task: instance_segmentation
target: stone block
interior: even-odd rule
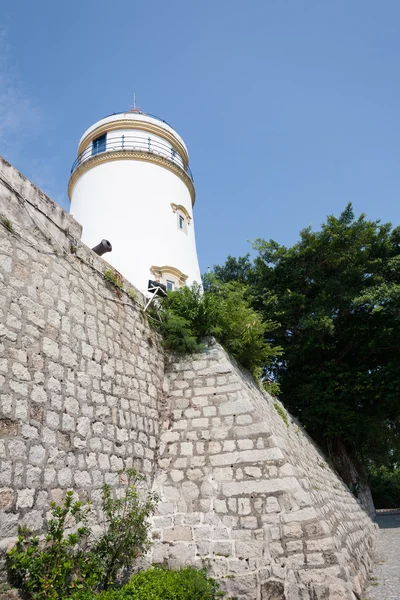
[[[307,552],[322,552],[332,550],[336,550],[336,544],[333,538],[329,537],[329,538],[309,540],[306,542],[306,546]]]
[[[212,551],[214,555],[227,557],[231,557],[233,553],[233,542],[231,541],[215,541],[212,545]]]
[[[243,575],[239,574],[235,575],[234,579],[230,579],[228,584],[229,588],[229,594],[232,596],[238,596],[242,599],[248,600],[253,598],[257,598],[257,579],[255,574],[249,574]],[[271,598],[266,596],[265,598]]]
[[[222,492],[226,497],[250,494],[265,494],[280,493],[293,491],[299,489],[299,484],[296,478],[288,477],[289,478],[276,479],[246,480],[227,483],[222,483]],[[288,520],[285,522],[304,520],[316,517],[315,509],[302,509],[302,511],[297,511],[288,515],[283,516]],[[294,514],[296,518],[292,517]]]
[[[30,412],[30,419],[35,421],[42,422],[44,419],[44,413],[45,409],[43,404],[40,404],[32,401],[31,403]]]
[[[236,415],[244,413],[254,412],[255,408],[248,398],[241,398],[238,400],[230,401],[220,405],[219,410],[220,415],[224,416],[231,415]]]
[[[180,445],[180,452],[185,456],[192,456],[193,454],[193,443],[191,442],[182,442]]]
[[[40,485],[43,472],[43,469],[39,467],[35,467],[31,465],[26,466],[26,485],[30,487],[37,487]]]
[[[284,459],[282,451],[278,448],[266,448],[268,449],[248,450],[229,452],[222,454],[218,454],[210,457],[210,463],[214,466],[221,466],[231,464],[247,463],[280,461]]]
[[[48,357],[54,360],[57,360],[59,356],[59,348],[57,343],[53,340],[47,337],[44,337],[42,343],[43,353]]]
[[[303,550],[303,542],[299,540],[299,541],[293,540],[295,541],[288,541],[286,544],[286,546],[287,552],[291,553],[292,552],[302,552]]]
[[[199,488],[197,484],[193,482],[189,481],[184,481],[181,486],[182,495],[185,500],[194,500],[198,498],[200,494]]]
[[[92,482],[91,479],[89,472],[78,470],[74,472],[74,484],[80,488],[90,487]]]
[[[298,522],[308,521],[313,520],[317,518],[317,514],[314,507],[307,507],[309,508],[304,508],[293,512],[284,514],[282,517],[285,523]]]
[[[67,432],[71,432],[75,430],[75,418],[68,414],[63,414],[62,417],[62,426],[61,424],[62,431]]]
[[[325,561],[322,553],[308,553],[306,557],[306,561],[308,565],[313,566],[320,566],[325,564]]]
[[[239,450],[248,450],[253,448],[254,443],[252,439],[239,439],[237,443],[238,443],[238,446]]]
[[[284,538],[291,539],[298,539],[302,537],[303,535],[303,531],[301,525],[297,524],[293,524],[289,525],[284,525],[283,528],[283,534]]]
[[[32,508],[32,507],[34,503],[34,498],[35,490],[33,489],[29,489],[25,488],[27,489],[18,490],[17,493],[17,503],[16,505],[17,509],[20,508]]]
[[[196,419],[192,419],[191,425],[193,426],[191,427],[206,429],[208,426],[208,419],[206,418],[194,418]]]
[[[278,581],[274,580],[271,580],[266,582],[261,585],[261,600],[286,600],[283,582]]]
[[[43,510],[33,510],[28,512],[24,516],[22,520],[22,524],[29,528],[32,532],[40,532],[43,528],[44,521],[43,516]]]
[[[17,436],[19,431],[19,427],[18,422],[11,420],[13,419],[7,418],[0,418],[0,437],[4,438],[5,437]]]
[[[72,473],[72,469],[68,468],[63,468],[58,471],[57,475],[58,479],[58,483],[62,488],[66,488],[72,485],[72,478],[73,480]]]
[[[163,534],[163,540],[166,542],[189,541],[192,541],[192,532],[190,527],[179,526],[168,529],[164,529]]]
[[[238,498],[237,501],[237,511],[239,515],[247,515],[251,513],[252,509],[250,502],[250,499],[246,497],[242,497],[244,498]]]
[[[47,394],[43,387],[42,386],[34,385],[32,391],[31,395],[31,399],[35,402],[40,403],[45,403],[47,400]]]
[[[170,559],[176,561],[175,564],[176,567],[194,563],[196,556],[196,545],[192,542],[176,542],[171,544],[169,550],[169,555]]]
[[[17,535],[18,529],[18,514],[7,512],[0,510],[0,538],[1,540],[12,537]]]
[[[33,465],[39,465],[37,466],[43,465],[45,460],[46,452],[45,448],[40,444],[39,445],[35,445],[31,447],[29,454],[29,462]]]
[[[11,508],[12,508],[14,498],[14,494],[13,489],[9,488],[0,488],[0,510],[7,510]]]

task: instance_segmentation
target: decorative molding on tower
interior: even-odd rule
[[[189,225],[192,218],[188,211],[187,210],[184,206],[180,204],[178,205],[174,203],[171,203],[171,207],[174,213],[175,213],[178,211],[179,211],[184,215],[187,220],[187,222]]]
[[[118,160],[137,160],[147,162],[151,162],[163,167],[177,175],[185,184],[189,190],[193,207],[195,202],[195,189],[192,180],[182,168],[168,159],[158,155],[141,151],[126,151],[122,149],[110,152],[104,152],[93,156],[85,160],[71,175],[68,186],[68,193],[70,200],[73,188],[77,180],[88,170],[102,163]]]
[[[161,277],[165,278],[166,275],[171,275],[177,279],[179,284],[183,286],[188,278],[188,275],[183,274],[180,270],[171,266],[165,265],[163,266],[151,266],[150,269],[154,276],[159,278]]]

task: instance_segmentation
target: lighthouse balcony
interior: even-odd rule
[[[108,152],[110,159],[126,158],[139,159],[143,153],[143,159],[154,157],[155,159],[159,157],[161,163],[166,161],[176,168],[182,171],[193,181],[191,170],[174,147],[157,136],[150,136],[143,133],[136,135],[122,134],[116,135],[117,132],[109,132],[99,137],[91,142],[84,151],[80,153],[74,162],[71,169],[71,175],[85,163],[89,161],[93,161],[97,162],[100,156],[106,160]]]

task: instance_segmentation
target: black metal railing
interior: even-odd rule
[[[169,144],[158,140],[151,137],[126,135],[116,136],[109,134],[104,142],[99,140],[97,143],[91,143],[77,158],[74,162],[71,169],[71,174],[83,163],[95,156],[108,152],[120,152],[137,151],[160,156],[176,165],[184,171],[190,178],[193,182],[193,175],[188,165],[186,165],[182,158],[175,148]]]

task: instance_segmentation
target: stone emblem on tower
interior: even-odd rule
[[[188,152],[184,141],[173,128],[164,121],[137,108],[135,103],[129,112],[116,113],[100,120],[87,129],[79,142],[78,155],[72,167],[68,188],[72,214],[83,226],[82,242],[93,248],[103,238],[112,243],[112,252],[107,259],[120,273],[141,291],[146,292],[149,286],[149,280],[158,281],[170,290],[201,280],[196,248],[193,214],[195,199],[195,188],[189,164]]]

